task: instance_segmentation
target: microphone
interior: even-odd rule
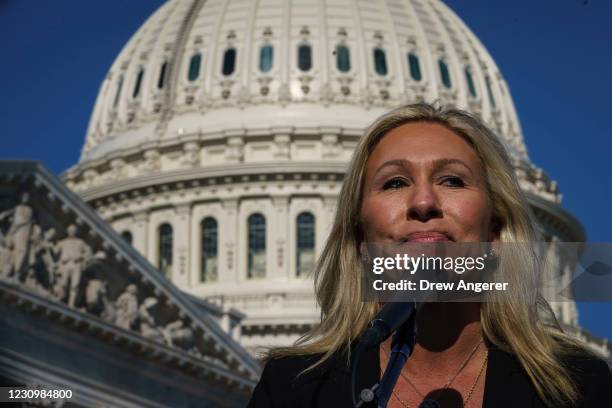
[[[387,302],[376,316],[370,323],[368,328],[361,337],[359,343],[367,348],[376,346],[383,342],[416,312],[418,305],[416,302]]]
[[[377,396],[382,396],[385,402],[388,398],[404,363],[410,353],[414,339],[414,316],[417,309],[417,302],[387,302],[371,322],[370,321],[369,327],[360,337],[354,352],[351,356],[351,394],[353,407],[359,407],[365,402],[370,402]],[[398,329],[400,337],[408,341],[411,344],[405,344],[405,356],[398,364],[399,369],[387,370],[380,384],[376,384],[372,389],[365,389],[360,392],[358,402],[355,391],[357,372],[361,355],[365,349],[374,347],[385,341],[390,335]],[[404,324],[411,320],[413,324]],[[374,392],[374,390],[380,386],[382,387]]]

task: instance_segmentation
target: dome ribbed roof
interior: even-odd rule
[[[423,100],[455,105],[478,114],[497,130],[514,159],[528,160],[519,123],[507,85],[493,60],[479,40],[449,8],[437,0],[261,0],[170,0],[154,13],[131,38],[115,60],[101,86],[89,126],[80,163],[103,160],[192,137],[204,139],[209,135],[240,133],[246,136],[281,128],[338,129],[353,133],[360,132],[379,115],[398,105]]]

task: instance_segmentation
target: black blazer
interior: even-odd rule
[[[285,357],[268,361],[259,382],[255,388],[248,406],[252,408],[299,407],[352,407],[350,391],[350,371],[346,366],[345,359],[338,352],[328,360],[313,370],[297,378],[299,372],[314,363],[319,356]],[[515,357],[494,347],[489,349],[489,353],[483,402],[483,408],[529,407],[538,408],[545,406],[538,396],[529,378]],[[577,381],[582,397],[578,407],[601,407],[612,408],[612,376],[608,366],[603,360],[592,358],[573,358],[566,361]],[[359,364],[360,370],[357,376],[357,392],[366,387],[370,388],[379,381],[381,375],[380,370],[379,349],[375,348],[365,352]],[[374,407],[372,403],[362,407]]]

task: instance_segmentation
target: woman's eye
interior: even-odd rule
[[[383,189],[385,190],[390,189],[395,189],[400,188],[408,184],[402,179],[398,178],[395,178],[388,181],[383,185]]]
[[[449,177],[444,177],[442,180],[443,184],[444,184],[450,187],[461,187],[465,186],[465,185],[462,179],[458,177],[454,176],[447,176]]]

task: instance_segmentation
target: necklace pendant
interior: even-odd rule
[[[439,405],[438,401],[431,399],[424,399],[418,406],[418,408],[440,408],[440,403]]]

